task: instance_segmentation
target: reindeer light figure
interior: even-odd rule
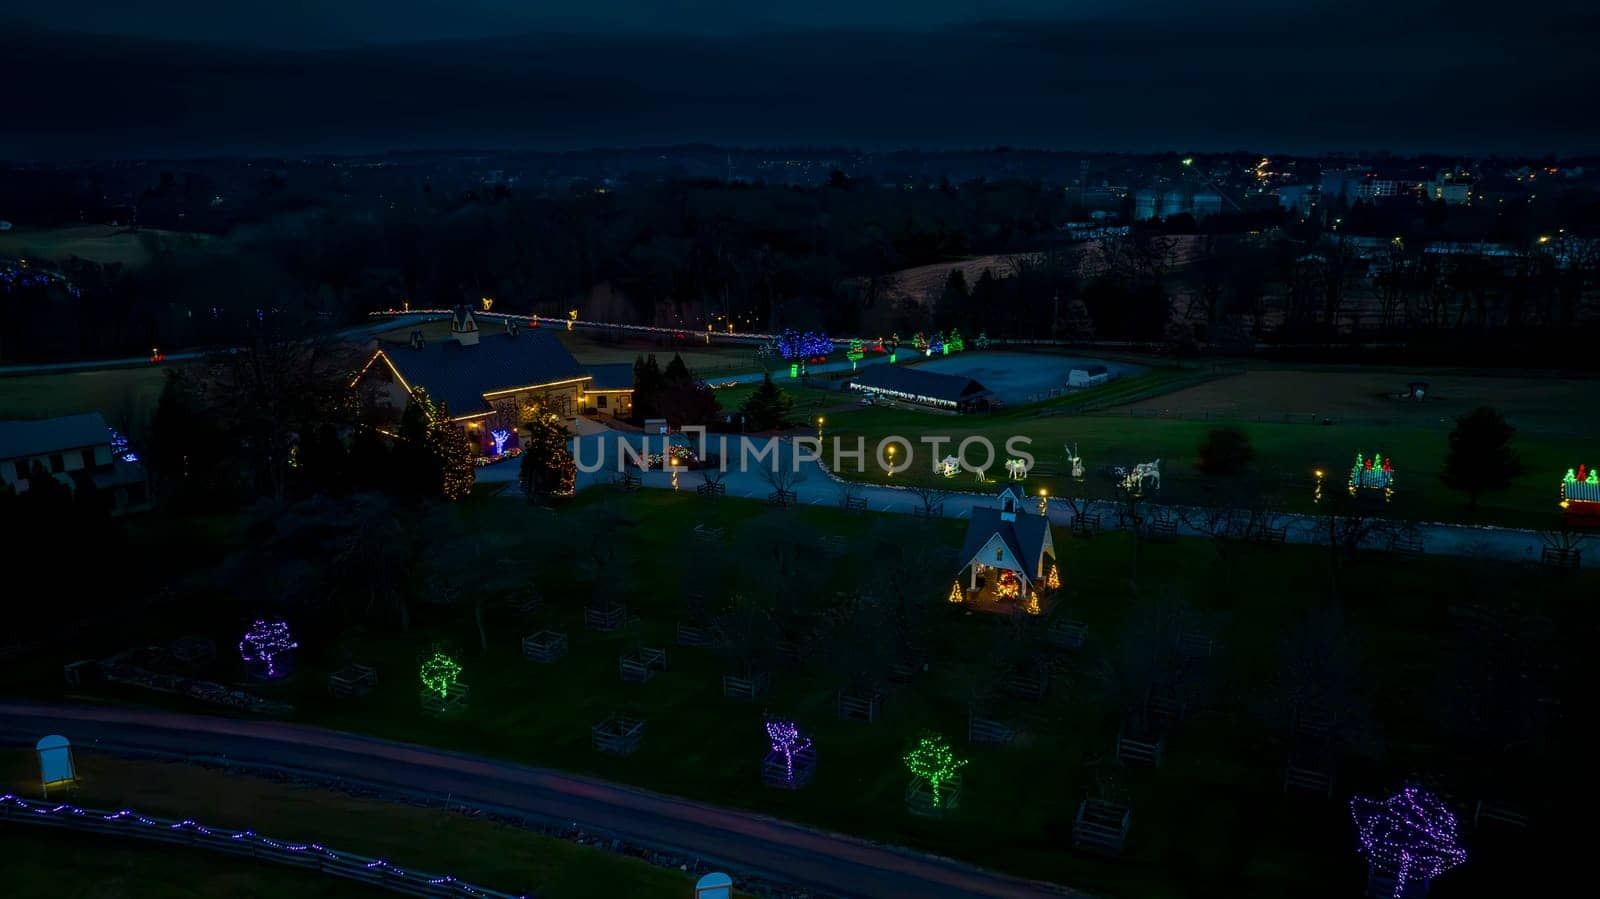
[[[1071,475],[1075,480],[1082,481],[1085,476],[1085,467],[1081,455],[1079,454],[1077,444],[1066,444],[1064,447],[1067,459],[1071,465]]]
[[[1029,466],[1026,460],[1022,459],[1007,459],[1005,466],[1011,479],[1017,481],[1025,480],[1027,475]]]

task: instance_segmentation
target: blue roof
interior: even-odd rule
[[[585,378],[589,376],[552,331],[529,328],[516,334],[479,332],[479,343],[464,346],[452,338],[428,343],[416,350],[403,343],[384,343],[380,348],[412,388],[423,388],[435,402],[445,402],[453,418],[492,410],[483,395],[487,393]]]
[[[1012,554],[1024,568],[1023,576],[1030,583],[1036,578],[1049,529],[1048,520],[1045,516],[1025,513],[1019,509],[1011,521],[1003,520],[1001,509],[974,507],[960,558],[963,569],[970,564],[992,537],[998,535]]]
[[[586,370],[593,378],[588,390],[631,390],[634,386],[634,376],[633,363],[612,363],[594,364],[586,366]]]

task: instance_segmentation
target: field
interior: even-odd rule
[[[165,381],[166,366],[133,366],[91,371],[0,377],[0,419],[35,419],[97,411],[102,412],[112,425],[138,433],[153,413]]]
[[[185,764],[126,760],[79,749],[74,755],[84,781],[67,801],[89,808],[131,809],[156,817],[186,819],[298,841],[316,841],[345,852],[388,859],[405,868],[455,876],[490,888],[560,899],[599,899],[614,896],[670,899],[691,889],[684,875],[595,849],[450,812],[356,798],[321,788],[281,783]],[[378,896],[393,895],[327,876],[219,856],[200,849],[176,849],[131,839],[125,841],[64,831],[14,827],[4,830],[6,851],[19,866],[7,869],[8,896],[315,896]],[[37,799],[37,767],[31,751],[0,750],[0,779],[5,791]],[[11,854],[18,843],[35,851]]]
[[[410,631],[343,632],[307,624],[300,637],[306,653],[294,678],[259,692],[296,703],[298,720],[572,770],[946,854],[1108,895],[1160,899],[1196,894],[1195,884],[1228,884],[1228,896],[1352,896],[1360,881],[1341,798],[1393,786],[1396,772],[1427,769],[1465,801],[1493,790],[1521,796],[1550,794],[1523,782],[1539,773],[1512,761],[1485,768],[1442,752],[1448,726],[1415,710],[1452,695],[1454,673],[1484,656],[1454,609],[1499,608],[1507,596],[1521,596],[1520,612],[1552,623],[1519,652],[1561,659],[1592,623],[1593,571],[1571,580],[1473,560],[1426,558],[1402,565],[1363,556],[1340,566],[1340,604],[1363,716],[1384,747],[1353,750],[1333,802],[1282,796],[1283,711],[1274,704],[1285,638],[1328,607],[1328,553],[1315,547],[1220,548],[1200,539],[1145,547],[1132,573],[1129,543],[1118,534],[1087,541],[1056,535],[1067,592],[1061,609],[1086,622],[1093,639],[1082,655],[1050,653],[1052,688],[1043,703],[1009,698],[998,684],[1025,640],[1002,618],[943,604],[953,563],[939,553],[960,543],[962,523],[849,517],[817,507],[775,513],[753,503],[650,491],[624,495],[602,487],[552,515],[509,500],[479,499],[462,510],[496,554],[529,559],[527,585],[545,595],[547,608],[524,619],[494,603],[486,614],[489,650],[480,652],[471,609],[419,603]],[[724,700],[717,684],[733,663],[712,650],[679,648],[672,635],[690,590],[721,598],[735,584],[750,584],[791,545],[805,561],[772,592],[809,613],[827,617],[841,591],[890,589],[925,626],[926,672],[887,693],[883,719],[874,724],[835,720],[832,695],[854,666],[884,656],[886,632],[860,610],[806,662],[776,668],[773,693],[752,704]],[[1210,667],[1166,764],[1153,771],[1106,764],[1128,701],[1121,672],[1149,618],[1175,600],[1225,648]],[[961,809],[945,821],[927,821],[904,812],[902,751],[925,728],[944,733],[968,759]],[[107,649],[199,631],[226,645],[247,613],[199,579],[177,606],[122,622]],[[763,712],[792,716],[816,739],[820,762],[816,783],[794,794],[759,784]],[[1109,861],[1065,850],[1078,801],[1108,791],[1135,807],[1133,843],[1124,859]],[[451,723],[420,715],[414,678],[418,656],[440,642],[456,647],[472,690],[472,708]],[[647,715],[651,729],[634,757],[611,760],[591,751],[587,727],[624,707]],[[381,687],[361,705],[328,699],[321,677],[350,657],[377,665]],[[610,636],[584,630],[579,611],[596,589],[586,570],[603,572],[603,596],[624,602],[639,623]],[[670,669],[650,684],[624,684],[617,679],[617,654],[634,645],[667,647]],[[1010,747],[970,746],[963,736],[970,701],[1019,728],[1018,742]],[[572,653],[553,667],[532,664],[518,655],[519,638],[544,627],[569,633]],[[34,695],[60,690],[53,659],[14,671],[3,690]],[[1495,889],[1503,870],[1481,861],[1474,876],[1441,884],[1440,899]],[[726,528],[730,538],[713,550],[690,540],[686,532],[698,521]],[[828,534],[844,537],[846,554],[821,563],[814,540]],[[432,855],[412,861],[481,876],[466,862]],[[615,554],[590,562],[584,537],[595,534]],[[100,687],[103,697],[151,703],[151,696]],[[204,541],[189,541],[198,559],[216,552]]]
[[[119,264],[132,267],[142,266],[150,261],[153,249],[165,246],[192,245],[211,239],[206,236],[155,230],[140,230],[102,225],[81,225],[42,229],[20,228],[0,233],[0,256],[17,257],[50,262],[60,262],[75,257],[102,264]]]
[[[1338,370],[1253,369],[1241,372],[1154,368],[1148,371],[1055,400],[987,415],[940,417],[913,408],[842,408],[829,415],[829,433],[852,442],[859,435],[871,446],[890,435],[906,435],[921,452],[916,467],[895,477],[897,484],[912,481],[970,490],[971,478],[943,481],[932,472],[926,449],[915,445],[920,435],[950,436],[953,445],[969,435],[989,436],[998,449],[991,476],[1003,476],[1003,442],[1014,434],[1028,437],[1042,474],[1028,479],[1030,493],[1042,487],[1057,496],[1109,496],[1108,468],[1161,459],[1163,501],[1202,503],[1230,485],[1195,471],[1197,448],[1212,428],[1235,425],[1247,433],[1255,450],[1255,476],[1285,511],[1314,512],[1314,471],[1328,472],[1329,483],[1340,487],[1357,452],[1393,459],[1397,478],[1395,498],[1385,513],[1400,518],[1541,527],[1557,525],[1556,489],[1562,471],[1593,458],[1597,428],[1577,413],[1594,382],[1538,378],[1420,375],[1434,384],[1429,400],[1419,403],[1383,398],[1383,389],[1404,390],[1407,374]],[[1524,466],[1508,490],[1483,495],[1477,508],[1439,482],[1454,416],[1484,402],[1497,405],[1519,431],[1513,442]],[[1076,445],[1090,473],[1084,484],[1067,479],[1066,445]],[[868,471],[859,478],[888,482],[882,471]]]

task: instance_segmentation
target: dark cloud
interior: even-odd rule
[[[12,29],[0,37],[0,79],[13,86],[0,154],[93,156],[232,150],[369,150],[396,147],[508,146],[554,148],[686,141],[933,147],[1011,145],[1095,149],[1217,149],[1314,150],[1385,147],[1400,150],[1593,151],[1600,129],[1586,109],[1600,31],[1594,13],[1558,6],[1490,17],[1472,0],[1435,9],[1343,4],[1296,9],[1257,4],[1207,11],[1150,1],[1115,16],[991,21],[920,28],[790,28],[728,34],[581,31],[346,47],[276,48],[152,41]]]

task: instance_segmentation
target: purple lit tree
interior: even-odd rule
[[[763,764],[763,780],[766,784],[793,790],[801,788],[809,782],[814,769],[815,759],[812,740],[808,737],[803,736],[794,722],[777,720],[769,720],[764,724],[771,748]]]
[[[782,754],[785,759],[786,779],[792,782],[794,778],[794,768],[795,754],[810,748],[813,741],[808,737],[803,737],[795,723],[784,721],[767,721],[765,727],[773,752]]]
[[[276,678],[282,673],[277,666],[277,657],[298,647],[298,643],[294,640],[286,622],[280,619],[270,620],[258,619],[250,626],[239,643],[239,649],[242,661],[258,670],[267,678]]]
[[[1408,785],[1400,793],[1382,801],[1355,796],[1351,802],[1351,812],[1358,831],[1362,854],[1374,870],[1395,875],[1394,899],[1408,897],[1407,884],[1419,881],[1424,883],[1444,872],[1465,862],[1467,853],[1457,845],[1457,819],[1436,797],[1417,787]]]

